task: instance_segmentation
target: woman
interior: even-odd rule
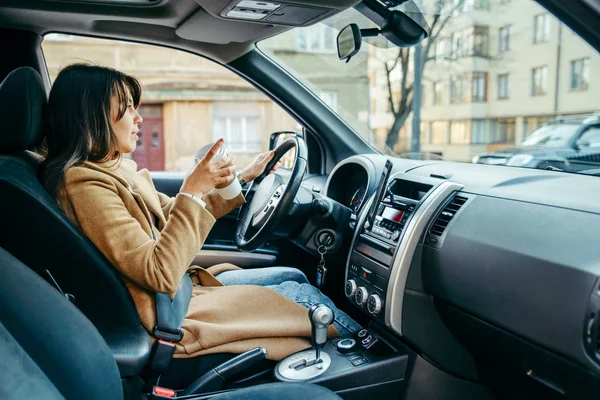
[[[69,217],[98,248],[121,274],[133,298],[143,326],[151,333],[156,323],[154,296],[156,292],[175,293],[192,260],[204,242],[216,219],[244,203],[242,193],[231,200],[224,200],[213,189],[234,179],[235,166],[225,167],[232,161],[230,157],[214,161],[212,157],[224,141],[219,140],[184,181],[179,194],[174,199],[157,192],[147,170],[136,171],[135,163],[122,157],[135,150],[139,123],[143,121],[137,110],[141,96],[141,86],[135,78],[109,68],[75,63],[60,72],[51,90],[47,112],[47,156],[44,166],[44,179],[46,187]],[[183,327],[184,337],[177,345],[175,357],[187,358],[209,353],[240,353],[260,345],[268,349],[268,358],[276,360],[309,346],[310,326],[305,306],[318,302],[332,303],[316,289],[308,285],[304,276],[296,270],[285,268],[279,276],[265,280],[265,271],[244,271],[228,263],[205,269],[195,267],[197,280]],[[361,328],[342,312],[334,308],[336,321],[329,331],[331,337]],[[259,156],[242,172],[246,180],[251,181],[260,174],[273,156],[272,152]],[[230,285],[223,286],[215,276],[220,274]]]

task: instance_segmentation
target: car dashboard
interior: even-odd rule
[[[378,155],[358,155],[345,160],[331,172],[323,193],[351,208],[355,188],[364,188],[365,195],[356,211],[354,230],[345,268],[345,294],[351,304],[394,335],[408,343],[435,364],[457,376],[483,382],[503,393],[530,391],[536,395],[579,397],[597,388],[600,374],[600,258],[596,250],[598,236],[595,229],[600,223],[600,186],[594,178],[539,170],[439,162],[429,164],[393,158],[393,168],[380,193],[376,190],[384,171],[385,157]]]

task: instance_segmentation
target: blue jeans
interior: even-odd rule
[[[281,294],[286,297],[303,306],[309,308],[316,303],[323,303],[330,307],[333,311],[335,316],[334,325],[339,332],[341,336],[348,336],[362,328],[345,313],[337,308],[333,302],[318,289],[314,286],[310,285],[305,275],[298,269],[289,267],[268,267],[266,268],[260,268],[243,270],[227,271],[221,273],[215,276],[223,285],[255,285],[264,286]]]

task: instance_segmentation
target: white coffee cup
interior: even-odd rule
[[[229,184],[225,185],[218,185],[215,189],[225,200],[229,200],[234,198],[238,196],[241,192],[242,188],[237,177],[235,177]],[[197,151],[194,157],[194,164],[198,164],[203,158],[209,150],[213,147],[214,143],[206,145]],[[227,157],[228,155],[225,144],[223,144],[217,151],[211,160],[214,161]],[[226,167],[233,165],[230,162]]]

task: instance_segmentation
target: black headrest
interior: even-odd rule
[[[20,67],[9,74],[0,85],[0,120],[2,124],[0,128],[0,154],[15,153],[30,149],[40,143],[43,137],[42,128],[42,120],[43,110],[47,102],[47,96],[39,73],[30,67]]]

